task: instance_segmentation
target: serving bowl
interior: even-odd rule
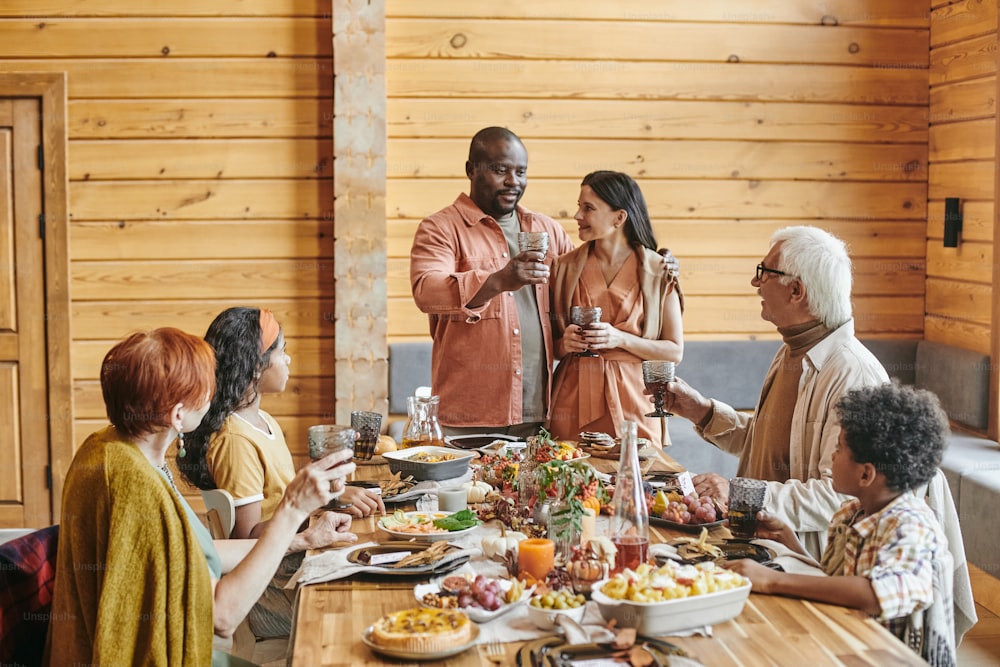
[[[463,451],[448,447],[432,446],[419,446],[392,452],[387,452],[383,455],[392,473],[400,473],[404,476],[411,475],[414,480],[421,481],[430,480],[437,481],[461,477],[468,471],[470,460],[478,454],[472,451]],[[440,457],[445,460],[435,462],[419,461],[414,458],[423,456],[432,457]]]
[[[638,602],[614,599],[601,592],[601,588],[609,580],[605,579],[594,584],[591,593],[591,600],[597,603],[600,613],[605,620],[616,620],[618,627],[634,627],[639,635],[650,637],[660,636],[724,622],[739,616],[749,595],[751,588],[749,581],[736,588],[658,602]]]

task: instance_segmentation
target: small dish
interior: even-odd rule
[[[534,591],[534,587],[524,589],[519,599],[513,602],[506,603],[498,609],[493,611],[475,607],[464,607],[458,608],[476,623],[486,623],[507,613],[528,601]],[[432,606],[423,603],[423,597],[429,593],[442,594],[440,583],[430,582],[432,583],[420,584],[414,587],[414,596],[421,605],[427,607]],[[501,589],[505,592],[510,588],[512,582],[508,580],[499,580]]]
[[[581,622],[585,614],[586,609],[586,605],[581,605],[577,607],[565,609],[552,609],[533,606],[529,603],[527,607],[529,620],[533,622],[535,626],[542,630],[554,630],[557,626],[557,620],[559,616],[565,616],[579,623]]]
[[[437,660],[453,656],[463,652],[474,645],[480,633],[479,627],[472,622],[469,642],[438,651],[430,652],[421,652],[380,646],[372,640],[373,626],[368,626],[361,635],[361,641],[374,652],[387,656],[404,660],[419,661]]]
[[[394,515],[387,515],[378,520],[377,524],[379,528],[389,534],[402,539],[424,541],[448,540],[468,533],[476,529],[479,525],[456,531],[430,532],[432,533],[408,532],[384,525],[385,520]],[[403,513],[407,520],[422,524],[431,523],[435,520],[448,516],[450,512],[429,512],[414,511]]]

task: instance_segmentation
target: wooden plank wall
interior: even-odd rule
[[[332,131],[331,5],[329,0],[217,0],[213,1],[95,0],[71,3],[48,0],[6,0],[0,4],[0,56],[7,71],[68,71],[72,354],[76,443],[105,421],[97,373],[102,356],[116,340],[134,329],[171,325],[201,335],[217,312],[233,304],[272,307],[288,336],[293,373],[285,394],[265,398],[265,406],[282,424],[293,451],[305,451],[305,427],[330,416],[333,404]]]
[[[705,0],[685,3],[644,0],[616,3],[569,0],[514,0],[499,4],[482,0],[387,0],[388,230],[389,340],[427,339],[427,319],[413,306],[408,281],[408,255],[416,223],[469,188],[463,170],[470,137],[484,125],[504,125],[521,135],[529,151],[529,184],[523,204],[558,218],[576,239],[574,214],[580,179],[592,169],[626,170],[640,181],[650,206],[658,239],[680,257],[687,300],[684,328],[689,339],[771,337],[775,330],[759,318],[759,301],[748,283],[774,229],[791,224],[815,224],[829,229],[850,242],[856,265],[855,301],[858,331],[865,336],[923,336],[927,200],[929,4],[912,0],[785,0]]]
[[[996,96],[997,0],[963,0],[951,3],[934,0],[931,17],[928,210],[925,338],[991,354],[991,324],[994,319],[992,289],[994,269]],[[943,248],[944,197],[961,197],[964,219],[959,248]]]

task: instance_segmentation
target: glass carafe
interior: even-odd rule
[[[613,513],[610,523],[610,537],[617,549],[615,564],[615,573],[625,568],[633,569],[648,559],[649,532],[648,513],[638,455],[637,432],[636,422],[624,421],[622,425],[621,451],[613,501]]]
[[[439,396],[424,397],[410,396],[407,400],[408,417],[403,432],[401,446],[405,448],[424,445],[444,446],[443,433],[438,418]]]

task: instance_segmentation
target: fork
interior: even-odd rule
[[[503,644],[497,640],[492,640],[485,645],[486,658],[490,661],[489,662],[497,666],[506,664],[506,650]]]

